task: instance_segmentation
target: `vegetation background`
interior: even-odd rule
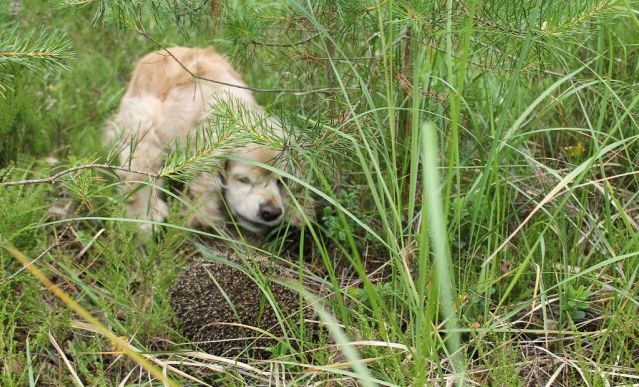
[[[281,0],[135,0],[0,0],[0,241],[0,384],[8,386],[36,385],[157,385],[167,377],[177,382],[217,385],[283,384],[442,385],[455,381],[471,385],[616,385],[637,383],[639,354],[638,284],[639,259],[638,138],[639,2],[632,0],[463,0]],[[149,51],[178,44],[192,46],[212,45],[229,57],[252,87],[271,90],[256,93],[258,100],[305,140],[294,146],[295,156],[307,163],[309,175],[297,183],[318,201],[319,211],[299,237],[278,229],[263,248],[274,259],[295,263],[300,281],[310,278],[327,292],[319,318],[330,332],[314,341],[299,321],[285,322],[286,332],[267,361],[246,356],[236,360],[201,352],[178,333],[166,291],[197,250],[197,236],[174,211],[158,240],[140,245],[134,222],[123,218],[119,181],[106,169],[81,169],[61,176],[52,184],[6,185],[15,181],[48,177],[72,167],[111,161],[100,139],[101,126],[117,106],[136,58]],[[73,312],[15,260],[15,246],[68,295],[166,374],[158,376],[112,347],[100,329]],[[285,241],[300,238],[293,250]],[[319,267],[312,275],[306,265]]]

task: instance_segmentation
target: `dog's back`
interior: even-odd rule
[[[172,90],[177,87],[192,85],[195,81],[194,76],[236,85],[245,86],[240,76],[224,57],[211,48],[198,48],[174,47],[165,50],[161,50],[150,53],[139,60],[134,71],[126,96],[135,96],[150,94],[162,100],[166,100]]]
[[[260,109],[249,90],[241,88],[246,86],[239,75],[224,57],[211,48],[198,48],[175,47],[164,50],[156,51],[146,55],[137,63],[127,90],[122,100],[119,111],[107,133],[109,139],[128,138],[132,134],[143,133],[148,136],[162,148],[175,139],[182,139],[207,117],[218,101],[237,100],[252,108]]]

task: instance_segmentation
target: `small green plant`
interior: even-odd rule
[[[340,219],[335,209],[329,206],[324,206],[322,216],[322,221],[330,237],[340,242],[346,242],[348,237],[349,229],[352,230],[356,227],[352,220],[348,219],[345,224]],[[359,195],[355,190],[343,189],[337,193],[337,201],[346,208],[357,208],[358,206],[357,200]]]
[[[569,284],[566,289],[561,300],[561,306],[563,313],[567,313],[574,319],[582,319],[586,316],[585,312],[590,306],[589,300],[592,294],[588,287],[581,285],[579,287]]]
[[[105,189],[100,176],[97,176],[95,172],[91,170],[85,170],[70,176],[66,181],[66,186],[73,198],[74,198],[84,205],[88,210],[93,211],[94,209],[93,200]]]
[[[639,215],[639,123],[637,116],[639,0],[509,1],[340,0],[336,1],[84,0],[0,0],[0,121],[0,165],[2,182],[44,177],[103,155],[102,126],[123,95],[136,58],[161,46],[214,46],[229,58],[261,104],[283,123],[291,170],[303,170],[304,175],[278,173],[326,204],[302,231],[260,247],[272,260],[284,260],[299,284],[321,294],[322,341],[316,341],[285,314],[277,317],[285,332],[271,351],[273,360],[232,359],[224,365],[190,351],[196,344],[183,338],[172,322],[166,291],[183,265],[199,256],[192,243],[210,239],[251,251],[234,237],[189,229],[177,214],[163,227],[163,236],[141,247],[132,220],[121,218],[122,195],[105,171],[75,171],[52,185],[0,187],[0,237],[21,249],[77,300],[179,381],[192,384],[201,377],[211,385],[316,384],[425,385],[456,381],[459,385],[616,385],[636,382],[639,322],[635,306],[639,248],[636,220]],[[45,294],[39,284],[0,248],[0,385],[26,385],[31,374],[37,384],[70,385],[73,368],[84,385],[132,384],[144,377],[128,361],[118,360],[102,338]],[[180,183],[204,168],[218,144],[193,140],[191,149],[169,154],[162,176]],[[69,199],[70,219],[53,220],[48,211]],[[61,160],[59,166],[23,162],[48,156]],[[584,336],[581,330],[597,327],[599,334]],[[557,347],[559,337],[572,345]]]

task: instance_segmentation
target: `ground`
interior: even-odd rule
[[[305,2],[154,2],[142,2],[142,25],[136,24],[134,2],[54,2],[0,0],[0,28],[15,28],[23,36],[33,28],[56,29],[67,34],[74,57],[63,60],[68,68],[0,67],[1,73],[14,75],[0,100],[0,182],[48,178],[75,166],[113,162],[101,138],[101,128],[117,107],[136,59],[148,51],[171,45],[213,45],[226,54],[256,91],[257,99],[297,137],[290,141],[292,157],[304,164],[307,175],[287,182],[316,203],[304,229],[280,228],[264,238],[243,237],[230,227],[225,232],[188,229],[181,211],[185,175],[168,175],[171,216],[149,241],[140,238],[135,221],[124,218],[118,178],[107,168],[83,168],[49,182],[0,187],[0,385],[159,384],[158,370],[177,382],[216,385],[306,384],[353,385],[444,385],[456,376],[471,385],[620,385],[639,380],[639,334],[637,273],[639,269],[637,149],[637,37],[636,1],[520,2],[413,2],[407,1],[317,2],[311,9]],[[299,290],[299,308],[313,309],[313,317],[288,319],[280,315],[276,343],[259,354],[249,351],[236,356],[207,352],[185,337],[170,302],[170,287],[192,262],[231,257],[265,290],[273,273],[286,273],[288,286]],[[13,247],[26,256],[49,280],[98,320],[95,324],[57,296],[18,261]],[[112,333],[141,353],[152,366],[144,365],[107,339]],[[277,298],[266,289],[256,302],[279,311]],[[5,41],[0,36],[0,66],[6,61]],[[178,162],[198,164],[186,154]]]

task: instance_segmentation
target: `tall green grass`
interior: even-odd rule
[[[70,70],[16,90],[0,118],[23,134],[26,121],[44,136],[21,142],[21,162],[0,175],[6,181],[48,175],[65,167],[91,162],[107,153],[99,144],[100,127],[121,96],[133,59],[158,46],[212,44],[228,54],[253,87],[292,91],[256,94],[260,101],[283,120],[290,142],[292,161],[305,167],[302,175],[269,167],[317,201],[317,217],[307,217],[302,239],[278,229],[260,249],[229,235],[186,228],[179,209],[187,205],[179,193],[165,188],[173,212],[159,240],[140,244],[135,235],[136,221],[121,218],[121,196],[111,175],[97,170],[73,174],[56,187],[0,187],[0,202],[10,221],[0,221],[0,235],[33,258],[46,251],[36,264],[110,328],[150,355],[174,379],[232,385],[278,382],[294,385],[357,380],[360,384],[429,385],[446,383],[492,385],[618,385],[637,379],[637,227],[637,44],[637,1],[516,2],[512,1],[287,1],[277,2],[193,2],[192,9],[173,2],[89,2],[84,6],[51,10],[38,1],[29,2],[19,19],[25,27],[45,16],[72,36],[77,58],[69,62]],[[296,270],[297,288],[309,280],[322,286],[323,294],[305,295],[319,312],[318,319],[329,328],[316,340],[301,323],[280,318],[285,335],[268,363],[246,358],[234,366],[215,357],[182,353],[193,348],[175,329],[165,291],[193,254],[217,258],[215,251],[194,244],[199,238],[220,240],[246,258],[243,265],[263,288],[270,307],[278,307],[261,273],[250,265],[253,251]],[[21,385],[37,379],[63,383],[73,380],[61,360],[48,367],[55,353],[46,332],[65,344],[79,378],[88,384],[145,383],[147,376],[126,359],[110,357],[104,338],[83,328],[69,311],[45,296],[38,297],[39,285],[18,267],[4,251],[0,271],[0,351],[3,385]],[[30,159],[52,153],[61,163],[53,168]],[[67,208],[58,219],[45,210]],[[14,112],[34,112],[28,122]],[[295,249],[286,248],[286,238],[298,241]],[[0,141],[15,150],[18,145],[7,138]],[[28,78],[30,69],[17,69]],[[32,317],[44,313],[44,322]]]

